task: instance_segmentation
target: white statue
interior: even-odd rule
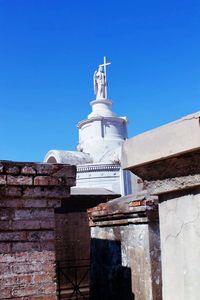
[[[96,96],[96,99],[107,99],[107,85],[106,70],[106,66],[112,64],[110,63],[106,63],[106,57],[104,57],[104,63],[101,65],[99,65],[98,71],[95,71],[94,74],[93,78],[94,82],[94,92]]]
[[[105,75],[103,71],[103,67],[101,66],[100,65],[98,71],[95,71],[94,74],[94,78],[93,76],[94,82],[94,92],[96,96],[96,99],[100,99],[105,98],[105,90],[106,80]]]

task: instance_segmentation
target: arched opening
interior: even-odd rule
[[[56,157],[50,156],[47,161],[47,163],[58,163],[55,158]]]

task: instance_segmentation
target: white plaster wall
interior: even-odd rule
[[[199,289],[200,271],[200,194],[195,195],[191,194],[177,198],[164,201],[159,206],[160,227],[161,243],[162,270],[163,288],[163,300],[196,300],[200,299]]]

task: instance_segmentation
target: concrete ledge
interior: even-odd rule
[[[149,193],[156,194],[154,195],[159,195],[172,192],[181,191],[182,191],[200,186],[200,174],[195,174],[197,175],[181,176],[183,177],[168,178],[163,180],[149,181],[145,182],[145,187]]]
[[[136,136],[124,142],[122,152],[122,167],[125,169],[129,169],[133,171],[136,167],[148,164],[159,160],[163,160],[172,157],[179,156],[185,153],[192,152],[200,149],[200,112],[189,115],[180,119],[176,121],[144,133]]]

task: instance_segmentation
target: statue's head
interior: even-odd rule
[[[103,66],[99,66],[99,71],[103,73]]]

